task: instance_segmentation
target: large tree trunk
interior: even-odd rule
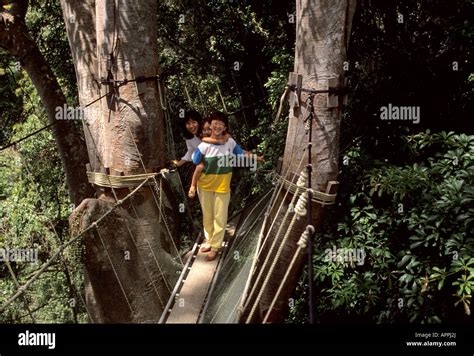
[[[92,172],[107,172],[112,175],[133,175],[152,171],[157,167],[163,166],[165,161],[165,135],[163,113],[159,104],[158,89],[155,77],[158,73],[156,18],[157,5],[154,0],[136,2],[108,0],[100,1],[61,0],[61,4],[76,71],[80,102],[83,107],[111,91],[111,86],[100,82],[107,78],[117,80],[147,78],[142,81],[131,82],[115,89],[115,97],[108,95],[88,107],[85,111],[84,127]],[[85,239],[86,300],[95,322],[154,322],[158,320],[169,295],[169,290],[176,279],[179,266],[175,261],[176,254],[159,215],[152,189],[148,187],[136,194],[130,203],[122,206]],[[88,226],[130,191],[126,189],[97,188],[99,199],[88,199],[77,208],[70,220],[72,227],[77,231]],[[171,204],[172,198],[164,193],[163,210],[169,213],[176,210]],[[162,190],[166,193],[166,180]]]
[[[343,63],[346,59],[352,20],[356,4],[356,0],[296,0],[296,39],[294,71],[303,76],[302,87],[315,90],[327,89],[327,79],[335,79],[335,86],[343,86]],[[342,105],[341,99],[337,107],[327,108],[327,94],[317,94],[313,101],[315,116],[312,133],[312,162],[313,166],[312,185],[313,190],[325,192],[329,181],[336,180],[338,175],[339,133]],[[288,179],[295,182],[307,163],[307,152],[308,134],[305,130],[304,120],[308,115],[306,101],[308,94],[302,92],[300,105],[290,117],[282,170],[282,175],[289,171]],[[269,279],[257,303],[258,307],[250,322],[261,322],[266,314],[279,287],[297,248],[297,242],[308,224],[306,217],[296,221],[272,274],[268,277],[268,267],[262,272]],[[306,256],[300,254],[266,322],[280,322],[288,310],[289,300],[296,286]],[[276,223],[270,234],[270,239],[275,239],[276,232],[282,227],[276,246],[278,246],[294,214],[290,212],[284,219],[285,214],[288,210],[292,195],[289,193],[283,204],[281,211],[277,214],[278,207],[284,198],[284,189],[270,215],[270,221],[276,218]],[[312,224],[317,229],[323,216],[323,206],[315,204],[312,217]],[[248,321],[249,309],[255,302],[255,296],[252,296],[243,315],[243,319]],[[265,257],[264,253],[257,266],[261,269]],[[270,246],[272,241],[265,245]]]
[[[77,205],[85,198],[92,196],[93,192],[83,168],[87,160],[87,151],[84,143],[80,138],[80,132],[75,127],[72,121],[56,119],[56,108],[62,108],[66,104],[66,100],[50,67],[41,53],[38,47],[28,34],[28,30],[21,16],[17,16],[4,12],[0,12],[0,46],[4,48],[12,55],[16,57],[29,76],[44,106],[50,123],[53,124],[52,131],[58,147],[59,153],[65,172],[69,195],[72,202]],[[22,4],[25,9],[28,3],[24,1]]]

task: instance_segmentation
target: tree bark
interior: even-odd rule
[[[28,30],[22,18],[5,12],[0,12],[0,46],[4,48],[12,55],[17,58],[28,74],[39,95],[51,124],[54,137],[58,147],[59,153],[65,172],[69,195],[72,202],[77,205],[85,198],[90,197],[93,193],[83,168],[87,160],[87,151],[84,143],[80,138],[80,134],[71,121],[56,119],[56,108],[62,108],[66,104],[66,100],[52,71],[36,44],[28,34]]]
[[[294,71],[303,76],[302,87],[315,90],[327,89],[327,79],[336,79],[336,86],[342,86],[344,81],[343,74],[343,63],[346,59],[352,20],[355,10],[356,0],[296,0],[296,38]],[[339,133],[342,108],[342,97],[337,107],[327,108],[327,94],[317,94],[313,101],[315,116],[312,133],[312,189],[325,192],[328,182],[338,178]],[[282,168],[282,175],[289,171],[288,179],[295,182],[307,163],[307,154],[308,134],[305,129],[304,120],[308,117],[307,93],[302,93],[299,106],[290,117]],[[257,310],[251,322],[261,322],[268,310],[297,248],[297,243],[307,224],[307,218],[305,217],[296,221],[274,270],[259,302]],[[300,254],[268,318],[269,323],[281,322],[289,308],[289,300],[297,284],[306,255]],[[294,213],[290,213],[285,220],[284,216],[289,207],[291,193],[284,199],[284,189],[270,215],[270,221],[276,219],[276,223],[269,236],[271,241],[267,243],[267,249],[276,237],[278,247]],[[323,218],[324,208],[318,204],[313,204],[312,224],[317,230]],[[260,270],[266,256],[264,253],[258,264]],[[248,317],[250,311],[246,307],[242,320]],[[277,214],[277,209],[283,200],[282,210]],[[275,236],[282,224],[282,233]],[[250,301],[247,305],[251,306],[256,301]]]
[[[164,116],[161,108],[156,77],[159,73],[156,44],[157,40],[156,17],[157,6],[155,1],[148,0],[137,3],[122,0],[86,1],[60,0],[77,76],[80,102],[83,107],[101,97],[84,111],[84,128],[92,171],[118,175],[131,175],[151,172],[165,163],[165,135]],[[128,323],[157,322],[177,278],[177,272],[180,267],[176,260],[176,252],[155,202],[159,200],[166,215],[172,236],[177,236],[175,229],[171,228],[170,220],[178,227],[176,207],[164,180],[159,199],[151,187],[145,187],[126,204],[111,215],[84,239],[85,251],[84,261],[86,269],[85,279],[86,301],[95,322],[116,323]],[[70,224],[75,232],[88,226],[128,193],[128,189],[97,188],[98,199],[88,199],[78,207],[70,218]],[[125,81],[124,80],[144,79],[130,82],[118,87],[103,80]]]

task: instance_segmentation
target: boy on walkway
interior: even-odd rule
[[[215,259],[222,244],[227,223],[229,200],[230,202],[230,185],[232,174],[232,166],[227,164],[223,164],[223,162],[232,162],[224,156],[244,155],[244,150],[237,144],[233,138],[229,138],[224,144],[213,144],[202,142],[196,149],[193,155],[193,163],[197,165],[203,160],[205,167],[198,181],[197,186],[198,193],[203,215],[203,222],[206,241],[201,248],[201,252],[209,252],[205,259],[210,262]],[[228,119],[224,113],[217,111],[210,114],[210,122],[211,138],[216,139],[221,139],[226,132],[228,125]]]

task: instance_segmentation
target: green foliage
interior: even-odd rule
[[[59,1],[49,0],[31,0],[29,8],[25,20],[31,35],[37,45],[56,76],[67,99],[77,100],[77,89],[76,78],[70,50],[66,34],[65,26]]]
[[[257,174],[243,170],[235,170],[231,210],[237,210],[255,195],[263,192],[269,187],[270,177],[265,173],[276,165],[278,157],[282,156],[286,133],[287,121],[284,115],[271,132],[270,128],[286,84],[288,73],[293,66],[294,24],[289,23],[288,14],[294,12],[294,3],[283,4],[270,0],[257,2],[248,0],[229,3],[225,0],[187,2],[167,1],[159,3],[158,16],[158,43],[162,75],[165,79],[170,109],[174,140],[177,147],[177,154],[186,150],[181,135],[179,112],[184,109],[193,108],[205,115],[216,109],[230,113],[230,127],[232,135],[241,146],[248,150],[265,155],[265,163],[259,166]]]
[[[67,225],[67,218],[70,212],[68,196],[61,164],[51,133],[44,130],[32,140],[27,140],[18,145],[0,153],[0,239],[0,248],[17,249],[34,249],[38,251],[38,262],[10,262],[12,272],[5,263],[0,264],[0,291],[0,305],[13,295],[17,287],[12,277],[13,273],[18,280],[19,285],[26,283],[45,261],[49,259],[69,236]],[[82,267],[79,260],[80,250],[78,246],[69,249],[65,255],[50,266],[25,294],[23,298],[17,299],[0,317],[0,322],[32,322],[30,310],[35,321],[44,323],[85,322],[84,308],[80,302],[82,290]],[[18,139],[46,124],[45,114],[35,108],[41,108],[40,101],[31,83],[20,76],[19,83],[23,100],[23,109],[27,116],[25,123],[15,125],[12,140]]]
[[[400,151],[403,147],[402,137],[430,129],[435,132],[446,131],[464,132],[472,134],[473,124],[469,125],[473,110],[473,81],[469,79],[472,75],[472,41],[473,25],[469,18],[471,4],[463,0],[455,0],[448,2],[440,0],[426,1],[398,0],[371,0],[358,3],[354,18],[348,57],[348,69],[345,73],[350,91],[349,107],[341,125],[341,148],[345,150],[352,145],[354,140],[360,140],[364,151],[400,165],[404,164],[405,152]],[[380,108],[389,103],[395,105],[420,106],[420,124],[408,124],[402,121],[380,121]]]
[[[341,187],[340,203],[329,212],[324,231],[318,237],[318,243],[315,252],[315,276],[318,293],[318,313],[323,321],[341,317],[380,322],[419,322],[426,323],[469,320],[474,276],[474,207],[474,137],[463,134],[445,133],[433,134],[426,132],[404,138],[408,149],[414,154],[410,158],[418,163],[397,166],[364,159],[356,146],[351,153],[351,163],[343,168],[341,180],[346,186]],[[364,250],[366,256],[362,266],[327,259],[327,250],[333,247]]]
[[[0,102],[0,146],[6,145],[10,140],[12,133],[12,128],[15,123],[20,122],[22,118],[21,113],[22,112],[21,107],[22,103],[21,96],[16,92],[17,84],[16,82],[20,74],[19,73],[21,69],[16,62],[7,56],[4,50],[0,48],[0,96],[2,99]]]
[[[461,268],[472,258],[472,176],[472,127],[469,123],[472,110],[472,24],[468,19],[470,2],[372,0],[359,2],[354,18],[346,72],[351,98],[341,121],[341,170],[338,203],[326,213],[325,227],[319,236],[315,260],[318,296],[318,313],[321,321],[422,322],[469,321],[469,272]],[[388,104],[420,107],[421,119],[419,124],[380,120],[380,107]],[[324,261],[325,250],[333,247],[364,249],[367,255],[363,266]]]
[[[472,111],[473,80],[471,59],[473,26],[468,17],[470,3],[463,0],[447,1],[373,0],[360,2],[355,15],[346,74],[351,92],[350,102],[341,124],[341,156],[349,163],[342,166],[337,206],[330,208],[315,250],[315,275],[318,293],[317,313],[321,321],[431,322],[468,320],[473,286],[473,150],[474,140],[469,127],[463,127]],[[166,86],[173,138],[178,147],[176,154],[184,151],[178,116],[181,109],[195,108],[205,115],[214,108],[230,112],[232,134],[244,148],[264,154],[266,161],[255,173],[244,169],[235,170],[232,209],[236,210],[270,186],[270,171],[283,153],[287,124],[286,114],[270,129],[293,62],[295,26],[287,16],[295,13],[294,2],[241,0],[183,1],[158,1],[157,19],[159,63]],[[0,246],[39,248],[39,263],[47,260],[63,240],[68,239],[67,218],[70,212],[61,165],[50,132],[44,132],[0,154]],[[29,322],[27,304],[38,322],[81,322],[87,320],[78,290],[82,290],[81,249],[76,246],[65,253],[68,268],[58,262],[0,317],[2,322]],[[0,51],[0,141],[3,145],[41,127],[47,122],[36,93],[15,60]],[[56,75],[70,103],[77,102],[76,83],[59,2],[51,0],[32,0],[26,19],[30,32]],[[388,104],[421,106],[421,124],[409,126],[402,122],[383,122],[379,120],[379,108]],[[304,274],[299,284],[289,322],[306,322],[307,282]],[[332,247],[363,250],[366,255],[362,265],[353,262],[327,261],[328,252]],[[0,305],[17,289],[6,265],[0,265]],[[12,263],[13,270],[22,285],[40,265]]]

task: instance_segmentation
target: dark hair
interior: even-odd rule
[[[208,118],[210,123],[214,120],[216,120],[220,121],[224,123],[227,128],[228,126],[228,120],[227,115],[220,111],[215,111],[211,113]]]
[[[202,127],[202,117],[197,111],[193,110],[188,110],[190,111],[186,111],[184,119],[182,123],[183,134],[186,139],[191,139],[195,136],[189,132],[186,127],[186,124],[190,121],[196,121],[198,124],[198,130],[196,134],[199,137],[201,133]]]

